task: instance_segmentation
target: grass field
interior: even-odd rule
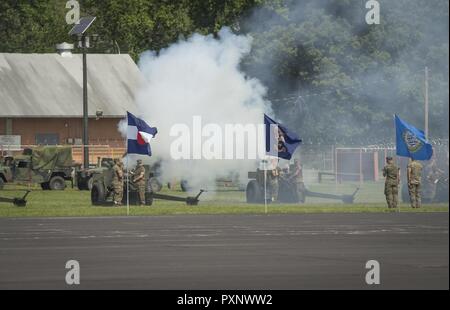
[[[0,203],[0,217],[35,217],[86,216],[119,216],[128,214],[126,206],[118,207],[95,207],[90,204],[90,192],[69,188],[64,191],[43,191],[37,186],[31,186],[32,191],[27,198],[28,202],[26,207],[17,207],[7,203]],[[306,204],[268,204],[267,213],[311,213],[364,212],[448,212],[448,204],[441,204],[425,205],[420,209],[411,209],[408,204],[400,204],[399,210],[389,210],[386,206],[383,193],[383,183],[364,183],[356,196],[355,204],[344,204],[340,201],[315,198],[307,198]],[[209,191],[201,195],[199,206],[188,206],[181,202],[175,202],[160,200],[155,200],[153,206],[143,207],[131,206],[129,214],[134,216],[145,215],[203,214],[265,214],[265,205],[250,205],[245,203],[245,193],[232,188],[223,188],[215,191]],[[341,184],[327,183],[329,184],[313,184],[309,186],[310,190],[320,192],[342,194],[351,194],[358,185],[349,183]],[[0,197],[18,197],[23,195],[23,190],[29,188],[25,186],[8,186],[0,193]],[[185,197],[187,194],[177,190],[170,191],[164,188],[163,193]],[[191,197],[197,193],[190,193]]]

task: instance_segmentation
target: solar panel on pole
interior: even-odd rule
[[[88,16],[80,19],[78,23],[70,30],[69,35],[83,35],[92,24],[95,20],[97,18],[92,16]]]
[[[83,127],[82,137],[83,143],[83,165],[84,169],[89,169],[89,152],[88,117],[88,104],[87,81],[87,48],[89,48],[89,38],[86,34],[86,32],[95,20],[97,18],[94,16],[87,16],[80,19],[77,24],[73,27],[69,33],[70,36],[78,36],[80,46],[82,49],[83,57],[82,61],[83,65]]]

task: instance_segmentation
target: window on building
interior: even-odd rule
[[[59,143],[59,135],[54,133],[46,133],[44,134],[36,134],[36,145],[58,145]]]

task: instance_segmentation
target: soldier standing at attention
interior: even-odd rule
[[[280,173],[280,168],[278,167],[278,163],[277,159],[272,159],[268,172],[267,176],[268,180],[271,197],[271,201],[274,202],[278,200],[278,195],[279,187],[278,180]]]
[[[112,185],[113,185],[114,194],[113,198],[114,202],[115,205],[119,205],[119,207],[122,203],[123,195],[123,177],[124,175],[122,166],[121,162],[117,157],[114,161],[113,172],[114,172]]]
[[[407,166],[407,175],[408,187],[410,199],[411,207],[414,208],[420,208],[421,204],[420,186],[421,184],[422,164],[421,164],[413,159],[411,159]]]
[[[385,189],[384,191],[386,198],[387,203],[389,208],[396,208],[398,200],[398,190],[400,179],[400,170],[393,162],[393,157],[386,157],[386,165],[383,169],[383,175],[385,178]]]
[[[296,187],[295,186],[297,197],[297,201],[303,203],[305,199],[304,194],[304,189],[303,174],[302,167],[298,159],[294,159],[294,163],[290,168],[290,177],[291,181]]]
[[[134,171],[134,177],[132,181],[138,186],[139,193],[140,205],[145,205],[145,168],[142,163],[142,160],[138,159],[136,167]]]

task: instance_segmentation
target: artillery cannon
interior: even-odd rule
[[[91,201],[93,205],[113,205],[113,176],[114,172],[112,168],[109,168],[96,173],[92,176],[93,182],[91,192]],[[146,183],[145,202],[146,206],[152,206],[154,198],[155,199],[184,202],[188,205],[198,205],[200,195],[206,191],[202,190],[195,196],[182,197],[156,193],[153,188],[153,175],[150,171],[150,166],[145,165],[146,169],[145,178]],[[127,177],[125,176],[123,185],[124,193],[122,203],[124,204],[128,201],[131,205],[135,205],[139,203],[139,195],[137,186],[133,183],[127,181]]]
[[[91,190],[93,183],[94,179],[94,175],[102,174],[100,173],[111,168],[114,166],[114,162],[113,158],[104,158],[98,157],[97,164],[87,169],[80,169],[76,171],[76,183],[79,190]],[[152,187],[152,192],[159,192],[162,188],[162,183],[160,180],[161,171],[160,170],[160,165],[158,162],[151,166],[147,166],[150,170],[150,179],[149,181]]]
[[[449,202],[449,182],[448,173],[446,176],[444,172],[433,178],[427,178],[425,174],[422,174],[422,180],[421,199],[423,203],[442,203]],[[409,204],[410,200],[408,186],[406,179],[402,183],[401,193],[402,201]]]
[[[309,190],[303,185],[301,191],[298,195],[296,189],[296,184],[287,178],[281,176],[278,181],[279,186],[278,195],[278,203],[303,203],[306,201],[306,197],[312,197],[328,199],[340,200],[344,203],[348,204],[352,204],[356,195],[359,190],[357,187],[351,195],[340,195],[325,193],[314,192]],[[269,200],[267,197],[264,197],[264,182],[265,178],[264,175],[265,171],[261,169],[257,169],[257,172],[248,172],[248,177],[250,180],[247,185],[246,192],[246,199],[247,203],[264,203],[264,199]],[[265,185],[269,190],[269,184]]]

